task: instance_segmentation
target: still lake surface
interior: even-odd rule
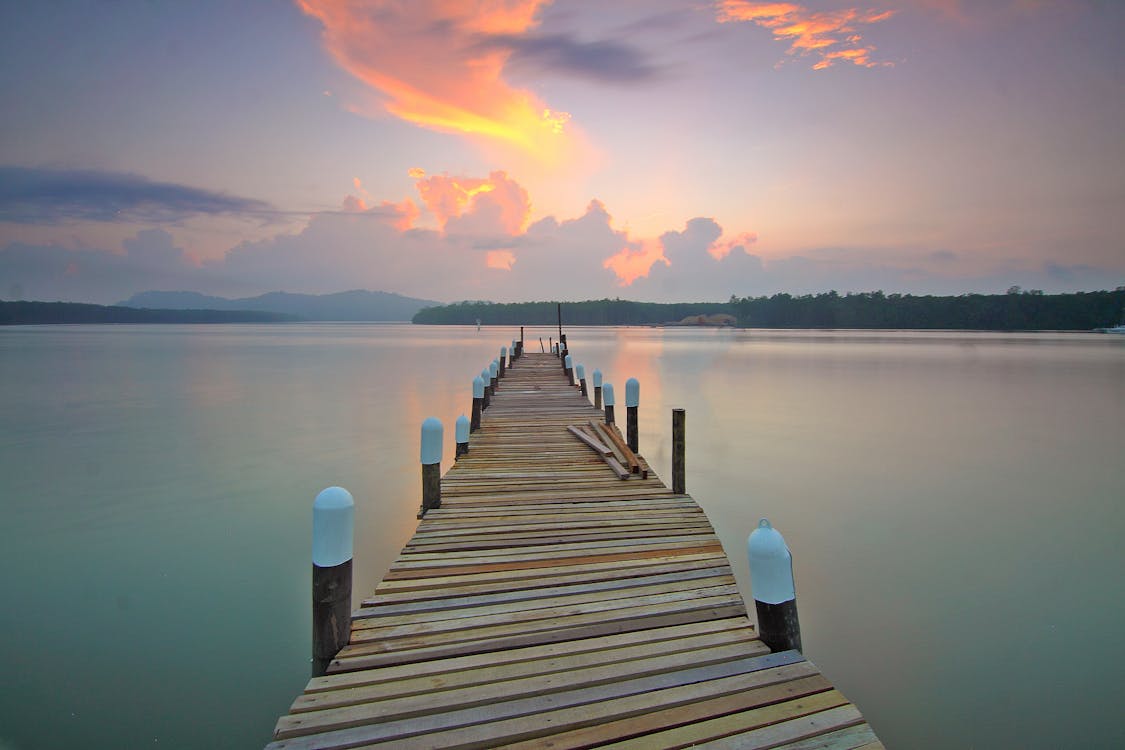
[[[575,359],[620,387],[629,376],[641,380],[640,446],[661,477],[670,482],[671,407],[688,409],[687,485],[718,531],[747,595],[745,537],[763,515],[784,533],[794,556],[805,652],[863,711],[889,748],[1105,748],[1125,746],[1125,542],[1125,338],[1088,334],[574,328],[568,333]],[[517,329],[348,324],[255,326],[53,326],[0,328],[0,566],[4,578],[0,611],[0,749],[87,747],[239,748],[261,746],[308,677],[311,501],[320,488],[345,485],[357,499],[356,598],[369,593],[413,530],[420,497],[418,430],[422,418],[436,415],[446,424],[446,466],[452,458],[452,421],[469,407],[471,378],[515,336]],[[552,334],[550,329],[527,329],[528,350]]]

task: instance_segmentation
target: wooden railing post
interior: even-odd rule
[[[774,652],[802,649],[791,554],[782,535],[764,517],[748,539],[748,556],[751,578],[751,588],[755,601],[759,638]]]
[[[423,517],[428,510],[440,507],[441,498],[440,466],[442,451],[443,429],[441,421],[433,417],[429,417],[422,422],[421,431],[422,497],[422,506],[418,517]]]
[[[484,382],[479,375],[472,380],[472,392],[473,394],[470,427],[470,432],[474,432],[481,427],[481,416],[483,408],[485,388],[484,387]]]
[[[672,409],[672,442],[673,446],[672,465],[672,489],[675,494],[686,494],[685,450],[686,446],[686,411],[681,408]]]
[[[352,570],[354,519],[354,500],[348,491],[340,487],[329,487],[318,494],[313,503],[312,549],[312,677],[319,677],[325,674],[328,666],[341,648],[348,643],[351,625]]]
[[[457,419],[455,423],[455,437],[456,441],[455,460],[461,456],[469,453],[469,438],[471,430],[469,418],[462,414]]]
[[[627,415],[627,445],[635,454],[638,450],[638,441],[639,381],[635,378],[630,378],[626,381],[625,396]]]

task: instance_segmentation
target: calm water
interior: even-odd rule
[[[1120,710],[1125,701],[1125,544],[1125,339],[1094,335],[601,329],[571,330],[571,348],[590,373],[597,366],[619,387],[631,375],[642,381],[641,450],[666,480],[670,477],[670,408],[688,410],[688,488],[707,511],[740,575],[745,568],[744,538],[763,514],[785,533],[794,555],[806,653],[860,706],[890,748],[1125,746]],[[471,377],[516,334],[514,330],[329,324],[292,326],[38,327],[0,329],[0,569],[4,570],[0,622],[0,748],[82,747],[259,747],[308,677],[310,501],[325,485],[342,484],[357,497],[357,596],[368,593],[411,533],[419,500],[418,425],[426,415],[443,418],[452,456],[452,420],[469,406]],[[552,333],[528,329],[528,349]]]

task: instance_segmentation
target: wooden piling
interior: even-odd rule
[[[686,411],[682,408],[674,408],[672,412],[672,492],[679,494],[686,494],[685,454],[686,440]]]
[[[318,494],[313,505],[312,596],[312,677],[319,677],[325,674],[329,665],[341,648],[348,644],[351,626],[352,570],[352,557],[354,518],[354,501],[349,493],[341,487],[330,487]]]

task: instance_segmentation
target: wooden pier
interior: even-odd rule
[[[526,353],[505,373],[466,454],[441,479],[441,506],[429,511],[372,596],[353,615],[350,643],[332,660],[326,676],[314,678],[277,723],[271,750],[306,748],[588,748],[867,748],[882,747],[860,712],[797,651],[773,653],[758,639],[722,548],[703,512],[688,495],[671,492],[648,467],[624,480],[567,427],[605,419],[569,382],[554,354]]]

